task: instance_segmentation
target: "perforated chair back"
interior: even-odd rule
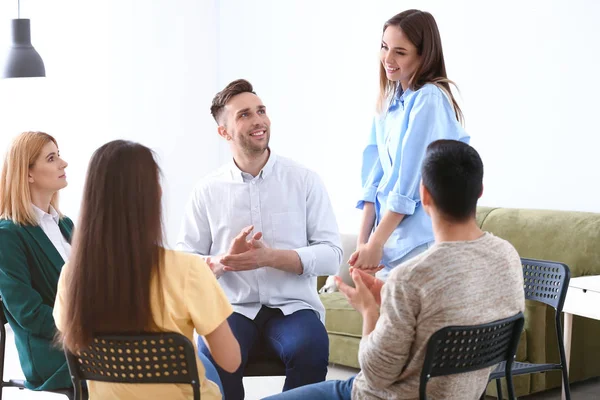
[[[523,313],[519,313],[508,318],[486,324],[471,326],[451,326],[443,328],[434,333],[428,342],[424,364],[420,379],[420,400],[426,400],[426,384],[433,377],[450,375],[469,372],[482,369],[496,365],[502,361],[506,361],[508,376],[510,376],[510,368],[514,359],[524,321]]]
[[[557,262],[546,261],[522,258],[521,260],[523,269],[525,299],[538,301],[546,304],[555,308],[559,314],[562,310],[570,279],[570,270],[565,264]]]
[[[521,258],[524,282],[524,293],[526,299],[540,302],[555,309],[555,328],[559,351],[560,363],[539,363],[515,362],[512,367],[512,376],[555,370],[560,370],[562,374],[563,384],[566,399],[570,400],[570,390],[563,336],[560,319],[570,280],[570,270],[568,266],[559,262]],[[505,376],[504,367],[501,363],[491,374],[490,379],[496,380],[498,400],[502,400],[500,378]]]
[[[192,384],[195,400],[200,400],[200,385],[196,361],[196,356],[193,344],[183,335],[175,333],[144,333],[139,335],[103,335],[95,337],[91,346],[75,355],[65,350],[73,384],[75,389],[76,399],[80,399],[81,387],[81,381],[87,380],[118,383],[155,384],[159,383],[170,384]]]

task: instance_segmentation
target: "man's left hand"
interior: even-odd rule
[[[242,253],[236,254],[229,254],[221,258],[220,263],[224,265],[223,270],[228,272],[231,271],[246,271],[256,269],[268,265],[268,258],[270,249],[266,247],[262,240],[253,239],[249,241],[250,249]]]

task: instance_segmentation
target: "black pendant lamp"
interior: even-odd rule
[[[45,67],[41,57],[31,44],[30,19],[20,19],[20,0],[18,0],[18,19],[12,19],[12,42],[5,59],[2,71],[1,78],[41,77],[45,77]]]

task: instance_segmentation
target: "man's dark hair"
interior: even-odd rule
[[[216,94],[213,99],[210,111],[213,117],[218,124],[221,117],[223,113],[225,105],[235,96],[247,92],[251,93],[256,94],[253,90],[252,84],[246,80],[242,79],[238,79],[228,84],[223,90]]]
[[[437,140],[428,146],[422,168],[422,174],[423,184],[430,194],[437,209],[448,219],[457,222],[463,222],[475,216],[477,203],[483,188],[483,163],[477,151],[472,147],[462,142],[453,140]]]

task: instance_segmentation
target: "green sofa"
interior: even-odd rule
[[[570,267],[572,277],[600,274],[600,214],[576,212],[479,207],[477,211],[477,221],[481,228],[511,242],[522,257],[564,262]],[[350,307],[340,292],[320,295],[326,310],[326,327],[330,341],[330,363],[359,368],[357,354],[362,328],[361,316]],[[517,354],[517,360],[539,363],[559,361],[554,324],[553,309],[528,300],[526,307],[526,321]],[[600,376],[600,322],[574,316],[570,372],[570,381],[574,382]],[[560,386],[561,382],[559,371],[514,377],[518,397]],[[356,235],[342,235],[345,262],[355,247]],[[492,381],[487,393],[495,397],[496,391]],[[344,263],[341,267],[340,274],[347,274],[348,265]]]

